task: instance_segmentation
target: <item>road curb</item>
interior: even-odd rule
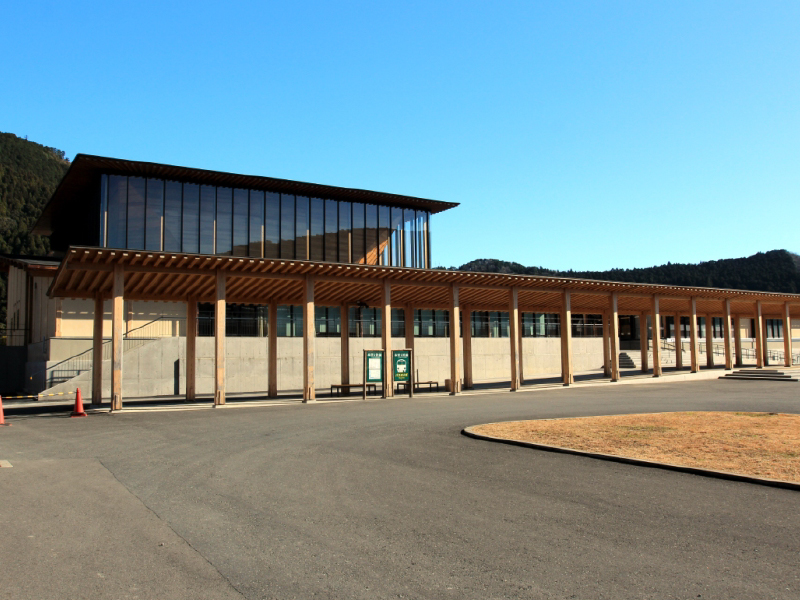
[[[796,491],[800,491],[800,483],[788,482],[736,473],[720,471],[633,458],[586,451],[517,440],[495,437],[477,433],[473,429],[474,425],[461,430],[462,435],[475,439],[494,442],[540,450],[586,457],[638,466],[656,468],[703,476],[780,488]]]

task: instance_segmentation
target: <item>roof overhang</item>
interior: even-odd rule
[[[52,297],[75,298],[111,297],[115,269],[121,269],[124,279],[124,298],[132,300],[159,301],[213,301],[216,296],[216,274],[221,271],[226,277],[226,301],[230,303],[266,304],[274,301],[283,304],[302,304],[304,280],[314,279],[314,298],[317,305],[365,304],[379,307],[384,284],[391,285],[391,304],[396,307],[410,305],[416,308],[450,308],[454,286],[458,288],[459,305],[474,310],[509,310],[511,290],[517,289],[519,310],[532,312],[559,312],[562,302],[562,293],[570,292],[572,312],[597,314],[609,310],[611,294],[618,294],[619,314],[640,314],[651,310],[654,295],[659,301],[661,314],[689,313],[691,299],[696,298],[698,314],[725,314],[725,301],[731,301],[731,314],[752,315],[759,300],[762,304],[762,315],[782,318],[788,301],[792,316],[800,317],[800,295],[724,289],[615,282],[568,278],[485,273],[240,257],[119,250],[71,246],[62,261],[48,293]]]
[[[0,272],[8,272],[12,266],[21,269],[29,273],[34,276],[54,276],[59,267],[60,261],[57,259],[11,255],[0,255]]]
[[[359,189],[355,189],[258,176],[237,174],[140,161],[135,161],[82,154],[78,154],[32,229],[32,234],[49,235],[53,232],[53,220],[62,208],[77,198],[87,197],[93,191],[91,187],[101,173],[162,179],[200,184],[261,190],[306,196],[401,207],[438,213],[455,207],[459,204],[414,197]]]

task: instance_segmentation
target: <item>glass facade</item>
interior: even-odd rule
[[[102,217],[101,245],[110,248],[307,260],[378,265],[430,268],[430,213],[426,211],[280,193],[104,174],[101,179],[101,206],[105,213]]]

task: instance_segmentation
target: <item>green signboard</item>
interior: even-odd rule
[[[392,353],[393,379],[397,382],[410,382],[411,360],[410,350],[395,350]]]
[[[381,350],[370,350],[365,352],[365,383],[383,383],[384,359],[384,352]]]

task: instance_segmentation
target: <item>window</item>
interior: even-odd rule
[[[262,257],[264,245],[264,192],[258,191],[250,191],[249,198],[249,257]]]
[[[349,320],[349,337],[381,337],[381,317],[380,310],[376,308],[360,307],[350,307]]]
[[[182,195],[182,183],[171,181],[167,181],[165,185],[165,213],[164,236],[164,251],[171,252],[181,252],[181,241],[182,207],[183,202]]]
[[[321,261],[325,260],[324,247],[325,217],[324,210],[324,201],[319,198],[311,198],[310,205],[310,252],[309,259],[315,261]]]
[[[149,251],[162,251],[162,231],[164,204],[164,181],[156,179],[148,179],[146,187],[145,249]]]
[[[216,233],[216,246],[215,253],[223,255],[232,255],[233,201],[231,188],[218,187],[217,192]]]
[[[281,194],[281,212],[280,243],[280,258],[287,259],[291,259],[295,258],[295,201],[294,195],[288,194]]]
[[[361,203],[352,203],[352,263],[365,264],[365,205]]]
[[[183,189],[183,252],[192,253],[199,253],[199,186],[194,184],[184,184]]]
[[[280,258],[280,196],[276,193],[266,192],[265,220],[265,231],[264,258]]]
[[[376,205],[366,204],[366,263],[372,265],[378,265],[378,208]]]
[[[339,202],[339,227],[338,234],[339,238],[338,247],[338,261],[344,263],[348,263],[352,261],[351,254],[351,225],[352,205],[348,202]]]
[[[509,337],[509,312],[487,311],[473,311],[471,321],[471,333],[472,337],[497,338]]]
[[[137,177],[128,177],[127,227],[127,239],[126,248],[142,250],[145,249],[145,179]]]
[[[333,200],[325,200],[325,256],[324,260],[331,262],[336,262],[338,258],[338,241],[337,237],[338,229],[338,203]]]
[[[266,337],[268,333],[268,307],[260,305],[251,305],[229,304],[226,307],[226,329],[225,336],[230,337]],[[198,337],[213,337],[215,333],[214,327],[215,321],[215,312],[213,303],[199,303],[198,308]]]
[[[125,248],[127,241],[126,233],[127,225],[127,178],[118,176],[111,175],[108,179],[108,191],[107,246],[111,248]]]
[[[244,189],[234,189],[233,194],[233,255],[241,257],[248,256],[248,245],[249,229],[248,225],[249,217],[249,201],[248,190]]]
[[[391,308],[391,337],[405,337],[405,311],[401,308]]]
[[[572,315],[572,333],[573,337],[602,337],[603,334],[602,329],[603,324],[602,315]]]
[[[523,337],[560,337],[560,315],[556,313],[530,313],[522,312],[522,333]]]
[[[296,253],[295,258],[305,260],[309,259],[309,197],[297,196],[296,201],[295,216],[295,243]]]
[[[766,335],[767,338],[783,338],[783,324],[782,320],[778,319],[765,319]]]
[[[302,337],[303,325],[303,312],[301,306],[285,305],[279,305],[277,308],[277,320],[278,328],[277,337]]]
[[[379,264],[384,265],[391,265],[389,238],[390,240],[390,208],[386,206],[379,206],[378,224],[379,226],[378,232],[379,256]]]
[[[418,309],[414,311],[414,333],[415,337],[449,337],[450,327],[449,311],[443,310]]]
[[[215,187],[204,185],[200,187],[200,215],[199,220],[200,234],[200,254],[214,254],[215,250],[215,231],[216,213],[217,191]]]
[[[315,331],[317,337],[339,337],[341,333],[340,311],[339,307],[331,307],[315,306]]]

